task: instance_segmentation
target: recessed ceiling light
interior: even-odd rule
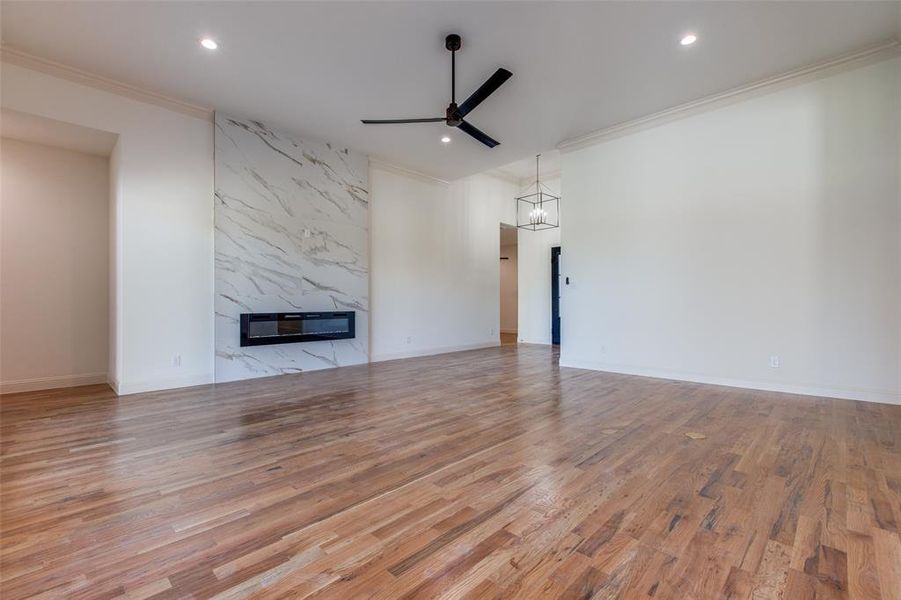
[[[444,136],[441,138],[441,142],[446,144],[451,142],[451,138],[448,136]]]
[[[680,41],[680,45],[686,46],[691,45],[697,41],[697,36],[693,34],[686,34]]]
[[[209,50],[215,50],[219,47],[216,41],[210,38],[204,38],[199,42],[203,47]]]

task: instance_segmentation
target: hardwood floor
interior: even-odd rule
[[[786,395],[557,368],[553,349],[519,345],[243,382],[116,398],[101,386],[14,395],[2,398],[2,547],[0,561],[3,600],[34,596],[80,598],[270,597],[489,598],[901,598],[901,407]]]

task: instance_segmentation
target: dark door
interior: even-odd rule
[[[560,327],[561,323],[560,312],[560,270],[559,259],[561,252],[561,247],[551,247],[551,280],[552,288],[551,292],[552,312],[552,343],[556,345],[560,345]]]

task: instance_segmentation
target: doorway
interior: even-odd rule
[[[560,297],[560,264],[561,246],[556,246],[551,248],[551,322],[552,344],[559,345],[561,336]]]
[[[516,344],[518,340],[518,229],[509,225],[501,224],[500,229],[500,243],[499,252],[500,264],[499,268],[500,286],[500,324],[499,328],[500,344],[505,345]]]

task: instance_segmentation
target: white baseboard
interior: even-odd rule
[[[136,382],[120,382],[114,388],[118,395],[122,396],[132,394],[150,392],[185,387],[189,387],[214,383],[214,373],[208,373],[190,374],[181,376],[140,381]]]
[[[423,349],[416,349],[404,352],[373,354],[370,358],[370,362],[380,362],[384,361],[426,356],[471,350],[500,346],[499,340],[492,340],[483,342],[471,344],[451,346],[435,347]]]
[[[583,358],[561,355],[560,366],[606,372],[641,376],[731,387],[823,397],[901,405],[901,391],[843,387],[803,383],[788,383],[759,380],[748,380],[676,371],[664,369],[605,363]]]
[[[536,339],[520,338],[519,342],[524,344],[528,344],[543,345],[547,346],[551,345],[551,341],[547,339],[542,339],[540,340]]]
[[[124,395],[214,383],[214,377],[212,373],[195,374],[176,377],[136,382],[121,383],[106,373],[95,373],[93,374],[57,376],[0,382],[0,393],[5,394],[53,389],[98,384],[108,384],[117,395]]]
[[[87,385],[100,384],[107,383],[107,373],[91,373],[93,374],[70,375],[56,376],[26,379],[0,382],[0,393],[5,394],[54,389]]]

